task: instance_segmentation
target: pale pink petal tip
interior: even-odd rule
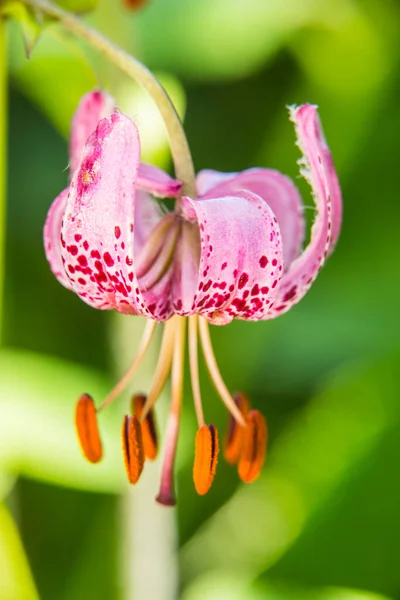
[[[115,101],[113,97],[103,90],[94,90],[84,95],[80,101],[72,119],[70,141],[70,158],[69,162],[70,168],[71,179],[79,163],[83,149],[89,136],[95,131],[98,123],[101,119],[111,114],[115,107]]]
[[[137,187],[147,191],[157,197],[174,197],[178,196],[181,189],[181,183],[170,176],[160,168],[145,163],[141,163],[139,169],[137,183]]]
[[[304,296],[312,284],[329,254],[333,249],[340,231],[342,208],[341,192],[330,152],[325,140],[317,113],[317,106],[307,104],[299,107],[290,107],[290,116],[295,125],[298,145],[303,154],[299,162],[301,173],[311,186],[316,206],[316,216],[312,227],[310,242],[304,251],[292,264],[282,279],[277,298],[265,318],[273,318],[287,311]]]

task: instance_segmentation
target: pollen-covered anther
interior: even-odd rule
[[[75,423],[78,437],[82,451],[87,460],[92,463],[96,463],[100,461],[103,453],[101,441],[98,428],[96,410],[93,399],[89,394],[83,394],[79,399],[76,406],[75,417]]]
[[[144,452],[141,427],[136,416],[130,416],[126,415],[123,420],[122,433],[122,443],[125,466],[129,482],[134,484],[138,481],[143,469],[145,457]]]
[[[239,459],[244,437],[245,428],[238,423],[234,417],[230,414],[227,432],[224,439],[224,457],[227,462],[231,464],[237,463]],[[248,396],[243,393],[237,393],[233,396],[235,404],[236,404],[245,420],[246,420],[250,407],[250,402]]]
[[[145,457],[150,460],[154,460],[157,456],[158,452],[158,438],[157,429],[155,421],[155,417],[153,409],[150,409],[144,420],[140,423],[141,429],[144,453]],[[140,421],[143,408],[146,401],[146,396],[142,394],[137,394],[132,397],[132,412]]]
[[[245,429],[242,443],[242,447],[238,464],[238,473],[241,479],[246,483],[251,483],[257,479],[261,471],[266,455],[268,434],[266,421],[263,415],[258,410],[251,410],[247,416],[247,425]]]
[[[209,490],[212,484],[216,471],[217,461],[219,450],[218,432],[214,425],[204,425],[198,429],[195,444],[195,457],[193,471],[193,476],[195,488],[199,495],[205,495]]]

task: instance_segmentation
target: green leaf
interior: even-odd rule
[[[0,503],[0,596],[2,600],[39,600],[30,571],[21,540],[16,526],[11,516],[5,506]]]

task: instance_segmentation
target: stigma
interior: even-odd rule
[[[228,426],[223,442],[223,455],[227,463],[237,466],[239,478],[246,483],[251,483],[258,478],[265,460],[268,434],[266,420],[259,411],[251,409],[249,397],[242,393],[231,395],[221,375],[212,346],[208,323],[203,317],[193,315],[187,318],[174,316],[164,324],[158,360],[148,394],[137,393],[131,398],[130,413],[123,416],[121,434],[123,459],[128,482],[134,484],[138,483],[147,461],[154,461],[159,453],[159,434],[156,422],[154,407],[169,378],[170,380],[170,405],[165,432],[160,485],[156,500],[160,505],[173,506],[177,503],[174,485],[174,468],[182,408],[186,341],[188,341],[188,359],[192,392],[198,427],[194,445],[193,468],[193,480],[196,493],[204,496],[210,489],[216,474],[220,444],[216,424],[206,423],[201,395],[198,362],[198,350],[200,344],[208,371],[217,393],[228,410]],[[101,460],[103,452],[98,423],[98,415],[121,394],[137,372],[153,338],[157,322],[148,319],[141,339],[137,353],[129,369],[97,408],[92,397],[86,393],[81,396],[76,404],[75,421],[78,437],[83,454],[89,462],[96,463]]]

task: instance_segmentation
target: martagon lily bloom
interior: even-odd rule
[[[297,189],[289,178],[274,170],[257,168],[238,173],[200,172],[197,178],[197,197],[180,196],[181,184],[159,169],[140,162],[140,141],[136,126],[130,118],[114,109],[114,100],[104,92],[94,91],[83,98],[73,119],[70,149],[70,185],[54,201],[49,211],[44,230],[46,256],[57,279],[91,306],[100,309],[113,309],[128,315],[141,315],[148,319],[136,358],[127,372],[97,410],[89,394],[82,395],[76,407],[76,425],[84,456],[93,463],[100,460],[103,452],[95,415],[119,395],[136,371],[149,345],[157,322],[165,322],[158,362],[148,395],[135,395],[132,400],[132,412],[123,419],[122,444],[128,480],[134,484],[139,478],[146,458],[152,460],[157,456],[158,444],[153,407],[171,372],[171,407],[167,427],[160,491],[156,500],[165,505],[174,505],[173,467],[179,428],[181,404],[186,317],[189,317],[189,363],[194,401],[199,427],[196,438],[193,475],[197,493],[204,494],[209,490],[216,471],[219,444],[216,426],[205,424],[201,399],[197,358],[199,333],[206,364],[216,389],[231,414],[223,454],[228,462],[237,464],[239,477],[247,483],[258,478],[266,453],[267,427],[261,412],[251,409],[248,397],[241,393],[231,395],[222,378],[212,349],[208,324],[225,325],[235,319],[255,321],[274,318],[286,312],[305,295],[336,243],[341,225],[341,194],[330,152],[322,133],[316,106],[306,105],[289,109],[303,156],[300,162],[301,172],[312,187],[316,208],[309,244],[302,250],[305,231],[303,206]],[[165,213],[153,196],[177,198],[174,212]]]

